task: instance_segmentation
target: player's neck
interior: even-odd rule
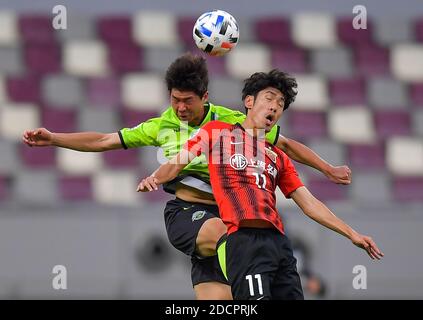
[[[264,128],[258,128],[254,121],[252,121],[247,115],[247,118],[241,124],[241,125],[248,133],[253,135],[255,137],[259,136],[263,136],[264,132]]]

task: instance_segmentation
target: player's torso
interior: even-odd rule
[[[240,125],[228,126],[228,130],[222,130],[218,142],[214,144],[210,154],[209,163],[210,178],[213,182],[213,192],[220,207],[225,208],[221,212],[222,218],[231,224],[236,224],[243,220],[262,219],[270,221],[278,228],[283,228],[276,207],[275,190],[277,186],[278,170],[282,169],[282,159],[270,144],[264,138],[256,138],[244,131]]]

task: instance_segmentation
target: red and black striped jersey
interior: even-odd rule
[[[234,125],[218,121],[212,121],[201,128],[187,143],[184,148],[197,156],[204,152],[207,158],[213,193],[219,207],[221,217],[228,228],[228,235],[238,230],[240,222],[244,220],[266,220],[272,223],[280,232],[284,234],[284,227],[280,216],[276,208],[276,199],[275,190],[278,185],[286,197],[303,185],[299,178],[294,166],[286,154],[266,141],[263,133],[263,138],[253,136],[252,132],[248,132],[239,124]]]

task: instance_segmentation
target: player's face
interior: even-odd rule
[[[205,110],[204,105],[208,97],[208,93],[206,92],[203,97],[199,97],[198,95],[191,91],[181,91],[176,89],[172,89],[170,93],[171,104],[177,116],[181,121],[185,121],[192,125],[199,125],[203,119]]]
[[[280,118],[283,112],[285,99],[283,95],[280,90],[270,87],[260,91],[255,99],[252,97],[254,101],[251,108],[247,114],[252,117],[256,127],[257,128],[265,129],[266,132],[270,131]]]

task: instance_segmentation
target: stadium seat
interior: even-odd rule
[[[22,137],[22,134],[26,129],[39,127],[40,123],[40,118],[39,111],[36,105],[30,104],[4,104],[0,109],[0,135],[7,139],[15,141],[21,141]]]
[[[41,112],[41,125],[49,130],[53,132],[65,132],[63,133],[71,132],[75,132],[77,128],[76,123],[76,111],[72,110],[60,109],[48,106],[50,107],[42,107]]]
[[[289,21],[287,19],[280,17],[270,17],[266,18],[260,18],[255,21],[255,33],[257,41],[261,42],[268,45],[292,45],[293,43],[291,37],[291,30]]]
[[[417,136],[423,137],[423,110],[415,110],[410,116],[412,120],[412,129],[413,133]]]
[[[0,46],[8,46],[16,44],[19,38],[19,33],[17,19],[16,14],[11,11],[0,11]]]
[[[412,82],[423,81],[423,44],[418,45],[416,44],[404,44],[395,46],[391,50],[391,66],[392,74],[398,79],[404,81],[408,81]]]
[[[293,74],[304,74],[308,72],[308,59],[307,52],[297,47],[273,46],[271,52],[271,63],[273,68],[277,68],[283,71]]]
[[[131,42],[125,42],[121,43],[117,42],[113,42],[108,44],[108,63],[111,69],[117,74],[121,74],[127,72],[134,72],[143,70],[145,65],[144,60],[144,51],[140,47],[135,44]]]
[[[179,39],[186,45],[188,46],[192,45],[193,41],[193,27],[197,19],[197,17],[184,16],[177,19],[177,27]]]
[[[91,174],[97,171],[102,171],[102,158],[100,154],[96,153],[84,153],[68,149],[60,148],[57,151],[57,166],[63,173],[71,175],[82,175]]]
[[[132,109],[124,108],[123,107],[121,112],[122,118],[122,127],[132,128],[145,121],[151,118],[158,117],[164,109],[148,110],[140,111]],[[121,128],[116,128],[119,129]]]
[[[213,57],[200,52],[197,48],[194,52],[197,54],[203,55],[206,59],[209,72],[210,76],[220,76],[224,75],[227,76],[226,64],[225,63],[226,58],[224,56],[222,57]]]
[[[317,49],[312,51],[310,56],[311,70],[320,75],[336,78],[334,77],[340,77],[345,78],[353,76],[354,73],[352,65],[352,55],[350,51],[344,48],[340,47],[337,47],[329,49]]]
[[[158,74],[152,73],[141,73],[137,74],[126,74],[122,80],[122,100],[124,105],[135,110],[144,110],[153,108],[160,108],[168,102],[167,93],[163,80]]]
[[[404,201],[411,202],[409,201],[422,202],[423,200],[423,178],[419,177],[395,177],[393,184],[393,188],[392,192],[394,196],[396,201]]]
[[[233,79],[226,77],[211,77],[209,84],[209,101],[215,104],[220,105],[226,106],[233,109],[240,109],[244,112],[243,104],[241,97],[242,87],[242,83],[238,80]]]
[[[294,106],[296,110],[313,110],[322,111],[327,109],[329,103],[328,94],[328,90],[326,80],[322,77],[315,75],[304,75],[302,76],[298,76],[296,77],[298,85],[298,93],[295,101]]]
[[[41,74],[50,73],[57,73],[61,71],[62,64],[61,57],[61,51],[58,45],[54,43],[52,44],[43,44],[33,43],[25,46],[23,51],[25,63],[29,73]]]
[[[353,19],[350,15],[349,17],[342,17],[337,19],[336,24],[337,34],[339,41],[346,45],[354,46],[366,44],[369,44],[373,42],[373,24],[368,18],[367,22],[366,29],[355,29],[353,25]]]
[[[421,139],[409,137],[393,137],[387,141],[387,148],[386,155],[388,168],[390,169],[393,174],[401,176],[408,176],[423,175],[423,143]]]
[[[94,174],[92,183],[93,187],[93,195],[97,202],[109,205],[117,205],[132,206],[137,205],[140,199],[142,198],[140,194],[135,191],[138,184],[138,177],[136,177],[132,171],[111,171],[103,170],[95,175]],[[115,191],[119,189],[119,193]]]
[[[421,83],[410,84],[410,97],[412,104],[423,107],[423,82],[419,82]]]
[[[40,90],[39,77],[35,76],[28,76],[24,77],[9,77],[7,80],[7,94],[10,101],[19,102],[30,102],[36,104],[40,102]]]
[[[98,77],[108,75],[109,67],[107,61],[107,50],[105,45],[98,41],[68,41],[63,48],[63,68],[68,74],[83,77]]]
[[[383,143],[378,143],[376,144],[352,144],[348,145],[348,158],[347,162],[353,167],[355,167],[361,170],[368,170],[381,169],[385,168],[385,149]]]
[[[292,108],[294,109],[288,111],[289,115],[289,119],[288,124],[290,128],[290,134],[295,137],[302,138],[308,138],[323,137],[327,136],[326,116],[323,112],[313,111],[302,111],[294,110],[297,108]]]
[[[394,45],[400,43],[408,43],[414,41],[414,36],[413,32],[412,27],[408,20],[395,17],[387,17],[385,18],[379,18],[375,26],[375,41],[383,46],[389,46]]]
[[[0,167],[0,176],[14,174],[20,170],[21,166],[21,159],[17,151],[17,146],[16,142],[9,141],[1,139],[0,142],[0,152],[1,156]]]
[[[423,18],[419,18],[421,19],[416,19],[415,28],[415,36],[416,40],[422,43],[423,43]]]
[[[229,74],[236,78],[243,80],[258,70],[263,71],[269,71],[271,68],[270,53],[269,49],[265,46],[257,44],[239,44],[236,49],[231,52],[231,54],[226,57],[226,68]],[[254,64],[250,63],[254,60]]]
[[[75,108],[84,101],[84,89],[82,84],[78,78],[63,74],[44,76],[42,83],[43,101],[53,107],[64,108],[68,109],[71,108]]]
[[[113,150],[103,153],[103,157],[104,163],[109,169],[124,168],[135,168],[139,165],[138,154],[137,149],[129,149],[127,150]]]
[[[351,190],[352,199],[359,203],[367,202],[368,203],[387,203],[391,200],[390,197],[390,180],[389,175],[385,172],[357,172],[353,174],[353,182],[351,185]]]
[[[20,16],[18,22],[21,39],[26,43],[53,43],[56,41],[55,38],[54,28],[52,28],[52,18],[47,15],[23,15],[25,16]]]
[[[56,164],[55,160],[56,148],[36,148],[21,144],[20,147],[20,157],[27,168],[49,168],[54,170]]]
[[[171,48],[150,47],[146,47],[144,51],[144,66],[147,71],[155,72],[159,72],[164,74],[167,68],[176,58],[184,53],[181,47],[176,46]]]
[[[24,69],[23,58],[19,47],[0,47],[0,73],[8,75],[21,75]]]
[[[58,180],[59,187],[61,199],[67,201],[71,201],[92,200],[93,199],[91,180],[90,176],[61,176]]]
[[[331,104],[336,106],[343,105],[365,105],[367,101],[366,100],[365,83],[363,79],[359,78],[343,78],[339,79],[333,79],[329,81],[329,88],[331,100]]]
[[[374,113],[375,127],[378,137],[384,139],[392,136],[401,135],[405,136],[411,133],[410,126],[411,128],[409,113],[405,111],[391,111],[379,110]]]
[[[92,78],[88,79],[87,84],[87,100],[89,104],[97,106],[103,109],[112,109],[120,104],[120,82],[118,79],[109,77],[111,78]]]
[[[106,16],[98,18],[97,23],[97,32],[99,36],[104,42],[109,43],[131,43],[133,38],[132,33],[132,23],[131,19],[127,16]]]
[[[408,104],[408,97],[405,84],[400,81],[391,78],[383,77],[377,77],[375,78],[368,79],[367,84],[367,90],[369,103],[372,107],[376,108],[387,109],[404,109]]]
[[[133,30],[132,30],[135,42],[142,46],[172,47],[176,45],[178,37],[176,33],[177,25],[176,17],[172,13],[145,11],[134,14],[132,24]],[[156,27],[160,25],[160,29]]]
[[[97,35],[95,24],[95,20],[88,14],[83,13],[71,10],[73,9],[68,6],[67,15],[67,22],[68,28],[65,30],[58,30],[56,34],[58,39],[63,43],[69,41],[81,40],[86,41],[95,39]]]
[[[326,138],[319,138],[315,138],[309,139],[307,145],[318,154],[325,159],[334,165],[341,165],[347,163],[346,159],[346,155],[345,146],[339,143],[333,141]]]
[[[346,143],[371,143],[376,139],[372,115],[367,109],[361,108],[344,108],[333,110],[329,113],[329,131],[332,138],[336,141]]]
[[[17,173],[13,186],[13,196],[15,201],[19,201],[21,203],[26,203],[31,205],[47,206],[57,203],[58,199],[58,191],[55,171],[43,169],[45,170],[30,171],[22,170]]]
[[[78,115],[78,127],[77,131],[93,131],[105,133],[114,132],[119,128],[120,124],[117,118],[117,112],[114,110],[105,110],[97,109],[87,106],[89,107],[82,108]]]
[[[361,45],[354,48],[356,72],[360,75],[364,76],[387,75],[390,73],[390,53],[389,49],[372,45]]]
[[[328,47],[333,47],[337,41],[334,18],[330,14],[312,13],[302,13],[294,16],[292,22],[291,20],[292,26],[291,27],[293,40],[298,46],[310,49]]]
[[[316,198],[322,201],[342,201],[347,199],[347,194],[346,189],[338,185],[331,182],[325,178],[310,177],[307,184],[307,188],[311,191]]]

